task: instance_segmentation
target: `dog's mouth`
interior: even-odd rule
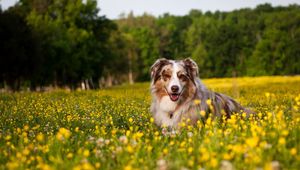
[[[175,102],[178,101],[181,95],[184,90],[184,88],[182,89],[180,93],[169,93],[167,89],[165,88],[166,93],[168,94],[171,100],[171,101]]]
[[[169,94],[170,99],[175,102],[176,101],[179,99],[180,93],[171,93],[173,94]]]

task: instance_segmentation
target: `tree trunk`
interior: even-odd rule
[[[129,70],[128,74],[129,84],[133,84],[134,83],[132,69],[132,60],[131,62],[132,58],[132,52],[130,49],[129,56],[128,60]]]
[[[106,83],[107,87],[111,87],[112,85],[113,78],[112,77],[110,74],[108,74],[107,81]]]

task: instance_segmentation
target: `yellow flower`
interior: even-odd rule
[[[164,155],[168,154],[168,149],[164,148],[163,150],[163,154],[166,154]]]
[[[71,136],[71,132],[67,129],[63,128],[60,128],[56,136],[57,139],[59,140],[63,140],[67,139]]]
[[[285,138],[281,137],[280,137],[278,141],[279,144],[281,145],[285,145],[286,141]]]
[[[86,157],[88,157],[90,154],[89,150],[85,149],[83,152],[83,156]]]
[[[224,161],[225,160],[229,160],[232,159],[232,155],[228,153],[224,153],[223,156]]]
[[[151,146],[147,146],[147,151],[150,152],[152,151],[153,147]]]
[[[38,166],[40,168],[38,169],[45,170],[52,170],[52,168],[48,165],[43,163]]]
[[[290,151],[291,155],[293,156],[297,154],[297,149],[296,148],[292,148]]]
[[[195,101],[194,99],[194,104],[197,105],[199,105],[201,102],[201,100],[197,99]]]
[[[129,153],[133,153],[134,151],[133,147],[130,145],[128,145],[127,148],[126,148]]]
[[[102,165],[98,162],[97,163],[96,161],[95,166],[98,170],[101,166]]]
[[[132,123],[133,121],[133,119],[131,118],[129,118],[129,122]]]
[[[73,154],[72,153],[68,153],[67,156],[68,160],[69,159],[73,158]]]
[[[265,95],[268,99],[270,97],[270,93],[268,92],[266,92]]]
[[[151,116],[150,121],[152,124],[154,121],[154,120]]]
[[[30,126],[26,125],[23,127],[24,131],[28,131],[29,129],[29,127]]]
[[[188,166],[191,167],[195,166],[194,165],[194,162],[196,161],[190,160],[188,162]]]
[[[8,135],[5,137],[5,141],[6,139],[7,141],[11,139],[11,137],[12,136]]]
[[[202,111],[201,109],[200,114],[202,117],[205,117],[206,113],[203,109]]]
[[[94,168],[90,163],[86,162],[82,164],[81,167],[82,170],[94,170]]]
[[[282,132],[282,136],[285,137],[289,134],[288,130],[283,130]]]
[[[210,160],[210,166],[213,168],[217,167],[218,163],[217,159],[213,158]]]
[[[204,162],[208,161],[210,157],[208,153],[206,153],[202,155],[201,156],[200,158],[202,162]]]
[[[128,166],[125,166],[124,170],[132,170],[133,169],[130,165],[126,165]]]
[[[256,136],[255,136],[251,138],[248,138],[246,141],[246,143],[247,145],[253,148],[254,147],[258,144],[259,140],[260,139]]]
[[[23,151],[23,155],[24,155],[26,156],[30,154],[30,150],[27,148],[26,147]]]
[[[42,142],[44,139],[44,135],[41,133],[39,133],[36,137],[37,141]]]
[[[206,100],[207,105],[211,105],[212,101],[209,99]]]

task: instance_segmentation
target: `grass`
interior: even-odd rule
[[[205,127],[200,121],[196,127],[184,126],[179,134],[170,133],[155,126],[149,110],[151,99],[149,92],[149,83],[142,83],[131,86],[127,85],[103,90],[76,92],[59,91],[43,93],[0,93],[0,169],[127,169],[207,169],[270,169],[278,167],[282,169],[298,169],[300,165],[300,77],[259,77],[257,78],[219,79],[208,79],[203,81],[210,89],[227,94],[234,97],[241,103],[257,111],[257,115],[244,120],[243,115],[236,115],[222,123],[208,119]]]

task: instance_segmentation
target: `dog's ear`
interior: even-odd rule
[[[151,79],[155,80],[153,81],[155,82],[160,76],[159,74],[163,66],[164,66],[170,63],[167,59],[163,58],[157,60],[156,61],[151,67]]]
[[[193,77],[198,77],[199,73],[199,70],[197,65],[195,61],[194,62],[191,58],[187,58],[183,60],[186,70],[189,76],[193,79],[195,78]]]

